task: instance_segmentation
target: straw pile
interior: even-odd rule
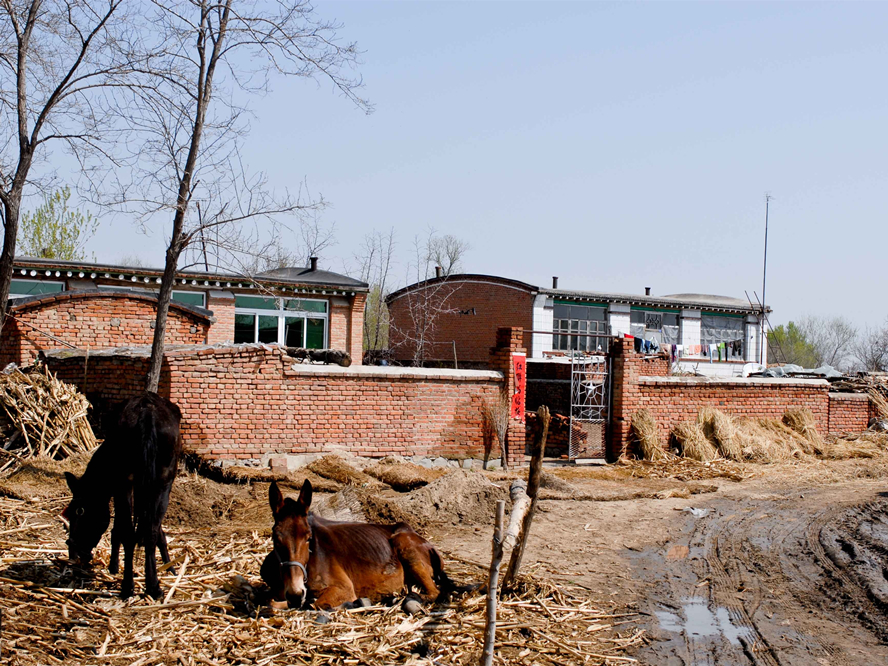
[[[744,459],[758,463],[766,463],[784,462],[801,457],[804,453],[804,448],[800,445],[801,437],[778,421],[769,419],[739,419],[735,422],[737,430],[736,438],[742,450]]]
[[[447,474],[449,470],[441,468],[427,468],[414,463],[397,461],[391,458],[387,458],[365,469],[365,473],[392,487],[395,491],[408,492],[426,485]]]
[[[327,455],[312,462],[306,467],[308,471],[341,484],[365,488],[383,488],[384,485],[369,475],[355,468],[337,455]]]
[[[16,368],[0,374],[0,420],[5,421],[7,431],[14,430],[3,450],[14,451],[0,468],[0,472],[19,460],[37,456],[59,459],[93,450],[98,444],[86,415],[91,404],[73,386],[60,382],[44,365],[26,373]]]
[[[701,426],[694,422],[684,421],[672,426],[671,437],[678,447],[684,457],[704,462],[708,462],[718,458],[718,450],[706,437]]]
[[[732,417],[711,406],[702,406],[698,413],[697,421],[707,439],[715,446],[722,457],[736,461],[743,461],[743,451],[737,437],[737,428]]]
[[[70,566],[58,558],[65,553],[64,532],[55,516],[61,504],[23,502],[0,498],[0,528],[6,548],[0,554],[0,608],[3,612],[3,657],[11,665],[102,663],[123,664],[254,664],[264,666],[289,664],[442,665],[478,664],[483,640],[485,595],[477,591],[456,598],[449,604],[430,607],[411,618],[397,607],[375,606],[326,614],[303,611],[273,612],[263,605],[267,593],[257,574],[262,560],[271,548],[270,538],[253,533],[214,534],[167,529],[176,576],[167,571],[160,574],[166,598],[160,601],[136,598],[123,602],[116,597],[121,576],[111,577],[99,563],[89,572]],[[626,653],[646,640],[637,614],[593,606],[583,588],[542,577],[524,577],[517,592],[500,600],[497,632],[497,663],[519,663],[529,653],[538,665],[627,663]],[[458,584],[479,583],[486,577],[483,567],[463,560],[458,564],[445,553],[445,567]],[[107,534],[96,553],[107,561]],[[137,593],[143,581],[137,574]]]
[[[646,409],[640,409],[633,414],[631,421],[631,432],[632,440],[637,444],[638,450],[644,460],[656,461],[665,459],[667,456],[661,445],[659,426],[650,411]]]
[[[811,451],[815,454],[820,455],[824,453],[825,443],[816,428],[816,423],[812,412],[806,408],[791,408],[786,410],[782,418],[782,422],[787,426],[802,436],[810,445]]]

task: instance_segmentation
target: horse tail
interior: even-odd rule
[[[140,406],[137,419],[136,430],[140,440],[138,463],[134,487],[135,531],[138,539],[144,544],[148,531],[160,522],[156,520],[160,505],[160,497],[156,490],[158,483],[158,472],[157,468],[158,448],[157,426],[154,406],[143,402]]]

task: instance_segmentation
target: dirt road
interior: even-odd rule
[[[544,502],[528,560],[551,575],[584,583],[591,594],[639,611],[652,642],[635,655],[642,663],[664,665],[888,664],[888,502],[885,481],[859,479],[819,486],[799,482],[790,475],[765,477],[739,483],[723,482],[718,492],[681,499],[604,502]],[[439,535],[446,545],[483,559],[489,546],[486,529],[467,540],[460,538],[460,529]]]

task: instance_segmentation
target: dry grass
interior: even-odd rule
[[[743,451],[737,436],[737,429],[733,417],[711,406],[702,406],[698,413],[697,422],[701,427],[705,436],[715,445],[722,457],[736,461],[744,460]]]
[[[803,437],[810,444],[810,452],[816,455],[820,455],[824,453],[825,444],[823,439],[817,430],[814,415],[808,408],[789,408],[783,415],[782,422]]]
[[[365,488],[377,489],[384,488],[383,484],[369,475],[355,468],[337,455],[328,455],[314,461],[305,467],[308,471],[341,484]]]
[[[674,425],[671,432],[671,437],[681,452],[682,456],[703,462],[709,462],[719,457],[717,449],[706,437],[701,427],[696,422],[684,421]]]
[[[657,461],[665,459],[667,455],[662,446],[660,437],[659,426],[650,411],[646,409],[641,409],[632,414],[631,425],[631,434],[633,439],[637,444],[639,452],[643,460]]]
[[[6,548],[0,553],[0,609],[3,615],[3,659],[13,666],[45,664],[174,664],[253,665],[316,664],[381,666],[391,664],[459,666],[478,663],[483,640],[485,594],[473,591],[409,617],[397,606],[377,606],[319,615],[312,611],[273,611],[264,605],[268,592],[259,578],[259,566],[271,547],[270,538],[252,531],[218,535],[211,531],[166,529],[177,573],[160,572],[165,598],[159,601],[137,597],[124,602],[117,598],[121,576],[110,576],[100,562],[91,571],[72,567],[63,560],[65,535],[57,518],[58,503],[16,501],[0,498],[0,528]],[[534,654],[534,664],[553,666],[567,663],[596,664],[624,663],[627,651],[642,644],[645,633],[637,626],[638,614],[592,605],[586,590],[566,582],[530,575],[520,578],[518,590],[500,600],[497,633],[497,663],[520,663],[520,654]],[[446,570],[459,584],[480,583],[486,578],[483,566],[444,554]],[[109,546],[107,534],[97,550],[97,556],[107,561]],[[137,592],[141,584],[141,563],[137,563]]]
[[[438,468],[427,468],[417,464],[408,462],[396,462],[385,459],[364,469],[366,473],[400,492],[408,492],[414,490],[440,478],[448,473],[448,469]]]

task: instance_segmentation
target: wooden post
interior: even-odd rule
[[[483,666],[491,666],[493,662],[495,639],[497,607],[497,599],[499,572],[503,556],[503,548],[502,544],[505,509],[505,500],[498,500],[496,508],[495,528],[492,543],[492,558],[489,572],[487,604],[486,609],[486,629],[481,664]]]
[[[516,580],[523,556],[537,502],[537,498],[550,419],[550,414],[547,406],[541,406],[537,412],[542,426],[540,436],[532,453],[532,458],[528,476],[528,481],[526,494],[530,501],[530,505],[522,520],[520,533],[516,544],[511,553],[509,564],[503,580],[503,589],[510,589]]]

